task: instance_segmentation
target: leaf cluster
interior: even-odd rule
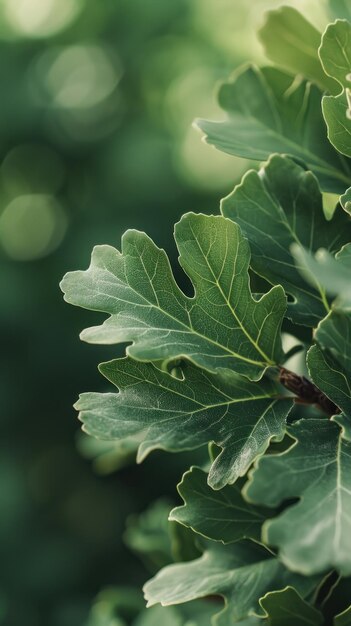
[[[218,626],[330,624],[341,626],[351,623],[351,295],[349,282],[351,226],[351,23],[339,18],[321,34],[294,9],[287,7],[269,13],[259,35],[274,66],[243,68],[219,89],[219,102],[228,117],[220,122],[199,120],[197,124],[210,144],[222,151],[264,163],[250,170],[232,193],[221,201],[221,215],[186,214],[174,227],[180,265],[192,285],[192,294],[187,294],[177,285],[167,256],[146,234],[130,230],[124,235],[120,251],[110,246],[96,246],[88,270],[68,273],[60,284],[68,303],[110,315],[102,324],[82,331],[81,339],[93,344],[126,344],[126,356],[100,365],[99,370],[117,391],[82,394],[76,406],[85,431],[95,437],[135,447],[139,463],[155,448],[175,452],[209,446],[208,464],[186,471],[178,488],[184,504],[171,510],[169,521],[190,529],[193,559],[167,565],[143,588],[149,607],[158,603],[165,607],[205,599],[209,607],[222,598],[212,622]],[[287,340],[301,348],[300,357],[292,359],[286,349]],[[182,625],[184,618],[172,611],[164,617]],[[129,541],[138,546],[138,535],[131,533]]]

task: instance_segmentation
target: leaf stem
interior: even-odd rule
[[[297,396],[296,401],[307,404],[314,404],[329,416],[341,413],[340,408],[335,405],[320,389],[304,376],[301,376],[281,366],[279,368],[279,380],[282,385]]]

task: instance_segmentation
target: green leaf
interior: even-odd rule
[[[350,86],[350,82],[347,77],[351,70],[351,26],[347,20],[338,20],[334,23],[328,25],[323,35],[319,53],[324,70],[328,76],[335,78],[343,88]]]
[[[309,575],[335,568],[343,575],[349,575],[351,571],[351,443],[344,440],[337,424],[326,419],[310,419],[297,422],[288,428],[288,433],[296,440],[293,446],[283,453],[267,456],[259,460],[245,491],[249,501],[275,507],[290,498],[301,498],[298,503],[290,506],[280,515],[274,519],[267,521],[263,527],[263,540],[270,545],[278,547],[280,551],[280,557],[287,567],[304,574]]]
[[[336,616],[335,617],[334,622],[334,626],[351,626],[351,605],[347,610],[340,614]]]
[[[351,388],[350,384],[351,376],[351,315],[342,311],[334,311],[330,313],[317,328],[314,336],[319,345],[310,348],[307,361],[311,377],[317,386],[342,410],[343,414],[334,416],[333,420],[343,427],[343,436],[351,442]]]
[[[342,206],[347,213],[351,214],[351,187],[346,190],[346,191],[340,198],[340,202]]]
[[[244,500],[241,494],[241,489],[237,484],[225,487],[219,491],[214,491],[208,485],[206,472],[196,467],[192,467],[183,477],[181,482],[178,486],[178,490],[185,504],[172,510],[169,519],[181,523],[207,538],[228,543],[245,538],[260,539],[262,525],[268,512],[260,507],[255,507]]]
[[[323,617],[321,613],[302,599],[295,589],[290,586],[282,590],[270,592],[260,599],[260,604],[266,613],[268,619],[266,623],[270,626],[318,626],[324,623]]]
[[[109,344],[132,341],[126,352],[137,360],[172,360],[184,357],[209,371],[225,368],[232,369],[253,379],[260,378],[267,366],[280,362],[282,358],[280,330],[286,307],[286,300],[282,287],[276,286],[256,302],[250,291],[248,270],[250,258],[249,246],[237,225],[221,216],[196,215],[191,213],[183,217],[174,230],[180,256],[180,263],[194,285],[195,295],[191,298],[184,295],[175,282],[166,255],[143,233],[128,231],[122,239],[122,253],[109,246],[100,246],[94,249],[91,264],[88,270],[68,273],[60,284],[67,301],[78,306],[109,313],[110,317],[103,325],[84,330],[81,337],[88,342]]]
[[[349,4],[349,0],[328,0],[328,6],[332,19],[342,18],[346,19],[351,20],[351,5]]]
[[[267,12],[265,22],[259,33],[260,39],[264,46],[266,56],[277,65],[293,72],[291,73],[302,75],[318,85],[321,89],[333,92],[338,91],[337,83],[328,77],[323,70],[318,54],[322,34],[293,7],[283,6],[276,10]]]
[[[184,367],[184,378],[181,380],[161,371],[151,364],[141,363],[128,358],[115,360],[101,365],[99,370],[119,389],[121,393],[87,393],[82,395],[76,405],[86,431],[95,436],[107,439],[118,439],[143,432],[143,441],[139,448],[138,457],[139,463],[152,450],[157,448],[173,451],[192,449],[213,441],[223,449],[215,459],[209,472],[209,482],[216,490],[245,474],[252,461],[266,450],[272,438],[279,440],[284,437],[286,417],[292,405],[292,399],[281,397],[281,387],[266,377],[256,383],[250,382],[247,378],[231,373],[215,375],[204,372],[190,365]]]
[[[320,50],[319,49],[320,58],[326,74],[338,81],[342,88],[341,93],[335,97],[333,96],[325,96],[322,101],[322,107],[323,113],[328,129],[328,138],[335,148],[344,155],[351,157],[351,119],[346,115],[349,108],[347,98],[347,89],[351,87],[351,83],[348,79],[351,71],[351,24],[345,20],[338,20],[334,23],[329,25],[323,35]]]
[[[228,114],[228,118],[225,122],[197,121],[198,126],[205,134],[208,142],[224,152],[259,161],[265,160],[273,153],[285,153],[306,164],[316,175],[323,190],[332,193],[343,193],[346,187],[350,185],[351,173],[350,163],[336,152],[327,140],[325,124],[321,110],[321,93],[316,86],[271,67],[260,70],[255,67],[250,67],[235,73],[232,82],[223,85],[219,94],[220,105]]]
[[[317,386],[339,407],[346,412],[334,415],[331,419],[339,424],[342,428],[343,437],[351,442],[351,430],[350,407],[351,402],[349,380],[340,364],[333,356],[326,351],[322,351],[318,346],[312,346],[308,353],[308,365],[311,376]]]
[[[326,597],[323,601],[322,607],[327,623],[333,623],[333,617],[345,612],[349,609],[351,594],[351,577],[345,578],[339,577],[330,588]]]
[[[145,609],[131,626],[154,626],[158,624],[161,626],[211,626],[212,622],[211,618],[215,612],[216,608],[212,601],[195,601],[183,606],[171,607],[163,607],[158,605]]]
[[[102,590],[97,596],[94,601],[87,620],[84,622],[84,626],[127,626],[136,616],[139,612],[143,611],[144,605],[143,598],[141,592],[133,587],[122,586],[120,587],[109,587]]]
[[[133,622],[133,626],[155,626],[155,624],[162,624],[162,626],[184,626],[184,622],[181,614],[176,608],[172,607],[167,607],[155,606],[141,612],[137,619]]]
[[[80,431],[77,446],[80,453],[83,457],[93,461],[93,466],[96,473],[104,475],[117,471],[127,466],[135,463],[137,450],[140,443],[140,437],[130,437],[117,442],[113,442],[98,440],[88,436],[84,433]]]
[[[349,217],[339,207],[336,211],[333,219],[330,223],[324,217],[322,207],[322,197],[316,180],[312,173],[305,170],[286,157],[275,155],[257,172],[252,170],[247,173],[240,184],[221,203],[222,213],[239,224],[243,233],[249,240],[252,254],[251,267],[258,274],[273,284],[281,284],[287,293],[294,297],[294,303],[288,303],[288,315],[294,322],[307,325],[316,325],[329,309],[324,289],[316,282],[311,285],[302,281],[291,252],[291,244],[296,243],[314,251],[321,247],[336,251],[351,238],[351,225]]]
[[[127,521],[127,527],[124,536],[124,541],[129,548],[141,556],[146,565],[154,571],[172,562],[170,526],[168,520],[168,516],[170,508],[170,504],[163,500],[157,500],[151,504],[149,508],[141,514],[130,516]]]
[[[291,251],[296,263],[297,268],[308,283],[323,290],[330,296],[338,297],[333,303],[333,309],[349,310],[351,307],[351,286],[350,282],[351,260],[351,244],[347,244],[334,256],[322,247],[314,254],[297,244],[295,244],[291,247]]]
[[[317,584],[314,578],[307,579],[285,569],[275,556],[260,545],[247,541],[243,541],[227,546],[219,544],[211,544],[200,559],[184,564],[177,564],[166,567],[145,585],[144,590],[145,596],[149,606],[160,603],[164,606],[182,603],[214,594],[224,596],[226,608],[217,616],[217,626],[223,626],[227,624],[237,623],[261,610],[258,603],[260,598],[267,592],[283,588],[291,584],[305,597]]]

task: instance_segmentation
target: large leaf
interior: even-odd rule
[[[318,54],[318,50],[321,40],[321,33],[295,9],[289,6],[283,6],[276,10],[267,12],[265,22],[259,32],[259,37],[264,46],[266,56],[277,65],[293,72],[291,73],[302,75],[318,85],[323,90],[331,91],[333,93],[338,91],[337,83],[328,77],[323,70]]]
[[[251,382],[246,378],[232,373],[210,374],[189,365],[183,369],[185,377],[181,380],[161,371],[151,364],[142,363],[127,358],[115,360],[100,366],[101,372],[120,389],[120,393],[87,393],[82,395],[76,405],[86,431],[95,436],[107,439],[118,439],[143,432],[143,440],[139,447],[138,460],[142,460],[151,450],[159,448],[172,451],[192,449],[213,441],[223,449],[213,462],[209,475],[209,482],[216,490],[245,474],[252,461],[266,450],[272,438],[281,439],[284,435],[286,417],[292,405],[292,399],[281,397],[281,387],[267,378],[255,383]]]
[[[245,538],[260,539],[262,525],[268,512],[260,507],[255,507],[244,500],[241,494],[241,490],[238,484],[225,487],[219,491],[215,491],[208,485],[206,472],[196,467],[194,467],[183,475],[182,481],[178,486],[178,490],[185,504],[172,510],[169,518],[191,528],[196,532],[208,538],[228,543]]]
[[[333,309],[351,310],[351,283],[350,279],[351,265],[351,244],[346,244],[335,256],[331,254],[325,249],[320,248],[314,256],[308,249],[296,244],[292,248],[292,255],[294,256],[298,271],[302,274],[306,281],[315,287],[318,285],[324,289],[328,296],[337,296],[337,298],[333,303]]]
[[[260,161],[265,160],[273,153],[285,153],[305,163],[316,175],[323,190],[328,192],[341,193],[350,185],[351,171],[349,162],[335,151],[328,141],[325,124],[321,110],[321,93],[316,86],[271,67],[260,70],[255,67],[249,67],[236,73],[232,82],[223,85],[219,94],[219,100],[222,107],[228,114],[228,120],[221,122],[200,120],[196,123],[205,134],[208,142],[224,152]]]
[[[282,361],[280,329],[286,306],[286,298],[281,287],[277,286],[256,302],[250,291],[248,270],[250,258],[249,247],[238,226],[224,217],[190,214],[183,217],[176,226],[175,235],[180,255],[180,263],[192,281],[196,292],[193,298],[185,296],[174,281],[167,257],[145,234],[129,230],[122,239],[122,253],[109,246],[101,246],[94,249],[91,264],[88,270],[68,273],[60,284],[67,301],[78,306],[109,313],[111,317],[100,326],[85,330],[81,335],[84,340],[94,343],[134,342],[127,349],[128,354],[138,360],[170,360],[183,357],[212,372],[220,368],[232,369],[253,379],[260,378],[267,366]]]
[[[211,544],[202,557],[189,563],[172,565],[163,569],[143,587],[149,607],[159,602],[164,606],[181,603],[214,594],[224,596],[226,607],[218,616],[216,624],[220,626],[237,623],[256,612],[260,613],[259,600],[267,592],[284,588],[288,585],[292,585],[305,597],[314,587],[317,581],[313,578],[307,579],[285,569],[283,565],[273,555],[260,545],[245,541],[226,546],[219,544]]]
[[[342,87],[341,93],[337,96],[324,96],[322,103],[323,114],[328,128],[328,138],[337,150],[343,154],[349,157],[351,156],[351,120],[347,114],[348,106],[346,90],[351,87],[350,75],[351,69],[351,24],[345,20],[339,20],[328,26],[323,36],[321,46],[319,52],[322,64],[327,75],[336,79]]]
[[[267,624],[270,626],[318,626],[324,623],[323,617],[321,613],[301,598],[301,597],[293,587],[288,587],[282,590],[270,592],[260,599],[260,604],[267,616]]]
[[[351,571],[351,443],[344,440],[338,425],[329,420],[310,419],[299,421],[290,426],[288,432],[296,441],[294,445],[281,454],[267,456],[259,460],[258,464],[246,489],[246,494],[250,501],[275,507],[290,498],[301,498],[299,502],[290,506],[280,515],[263,526],[263,538],[267,543],[280,548],[280,557],[287,566],[296,571],[309,575],[335,568],[343,575],[349,575]]]
[[[273,284],[281,284],[287,293],[293,295],[294,303],[288,303],[288,315],[297,323],[308,325],[316,325],[329,309],[324,289],[316,280],[312,286],[302,280],[291,252],[292,243],[304,246],[307,250],[316,251],[321,246],[334,252],[351,239],[351,222],[346,213],[338,206],[331,223],[325,219],[322,208],[322,199],[317,182],[312,173],[305,170],[286,157],[275,155],[258,172],[250,170],[233,192],[222,201],[221,208],[223,214],[238,223],[250,243],[252,255],[251,265],[254,271]]]

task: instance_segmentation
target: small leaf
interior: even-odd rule
[[[301,245],[314,252],[321,246],[335,252],[351,238],[351,223],[349,217],[339,207],[336,211],[333,219],[330,223],[324,217],[322,207],[322,197],[316,180],[312,173],[306,171],[286,157],[274,155],[262,167],[259,172],[252,170],[245,175],[242,181],[229,196],[222,200],[221,207],[223,215],[232,219],[238,224],[250,243],[252,255],[251,264],[253,270],[272,284],[281,284],[287,293],[293,295],[294,303],[288,303],[288,315],[294,322],[307,325],[316,325],[329,309],[324,290],[318,283],[307,284],[303,282],[294,262],[291,250],[292,243]]]
[[[350,108],[347,99],[347,91],[351,86],[350,76],[351,74],[351,24],[345,20],[338,20],[334,23],[329,25],[323,35],[319,53],[322,64],[327,75],[337,80],[343,89],[340,94],[336,96],[325,96],[322,101],[322,106],[323,114],[327,124],[328,130],[328,137],[330,141],[339,152],[349,157],[351,156],[351,119],[347,113]]]
[[[283,6],[278,9],[267,12],[265,22],[259,33],[260,39],[264,46],[266,56],[277,65],[293,72],[291,73],[302,75],[318,85],[322,89],[333,93],[338,92],[338,87],[336,82],[325,75],[318,54],[322,34],[293,7]]]
[[[298,421],[288,428],[288,432],[296,441],[292,447],[280,454],[266,456],[260,459],[245,490],[249,501],[275,507],[290,498],[301,498],[298,503],[290,506],[280,515],[272,520],[267,521],[263,527],[263,540],[270,545],[278,547],[281,560],[291,569],[307,575],[315,574],[335,567],[344,577],[351,573],[351,443],[343,439],[338,425],[326,419],[310,419]]]
[[[213,491],[207,481],[207,473],[198,468],[194,467],[184,474],[182,481],[178,486],[178,490],[185,504],[172,510],[169,519],[174,520],[190,528],[205,537],[225,543],[233,542],[245,538],[260,539],[261,533],[261,527],[265,519],[267,511],[259,507],[254,506],[246,502],[242,497],[240,488],[237,484],[225,487],[219,491]]]
[[[281,387],[266,377],[254,384],[246,378],[235,374],[212,375],[189,365],[184,368],[184,378],[180,380],[158,369],[152,365],[138,362],[125,358],[100,365],[100,371],[119,388],[120,393],[88,393],[81,395],[76,405],[87,432],[100,438],[117,440],[138,433],[143,433],[143,441],[139,447],[138,460],[142,460],[151,451],[158,448],[173,451],[193,449],[213,441],[223,449],[213,462],[209,475],[209,484],[217,489],[245,474],[254,459],[265,451],[271,439],[281,440],[285,432],[286,418],[292,405],[292,399],[281,396]]]
[[[346,190],[346,191],[340,198],[340,202],[345,211],[350,215],[351,213],[351,187]]]
[[[224,152],[254,160],[264,161],[273,153],[283,153],[305,163],[317,177],[323,191],[341,194],[350,185],[351,169],[349,161],[338,154],[329,143],[320,104],[322,95],[317,86],[274,68],[268,67],[261,70],[254,67],[242,69],[234,75],[232,82],[222,85],[219,94],[220,105],[228,114],[228,120],[221,122],[214,122],[203,120],[197,121],[197,125],[205,133],[207,142]]]
[[[293,587],[288,587],[282,590],[270,592],[260,599],[260,604],[266,613],[268,619],[266,623],[270,626],[318,626],[324,623],[323,617],[321,613],[301,598],[301,597]]]
[[[132,341],[126,352],[133,358],[144,361],[186,358],[211,372],[224,368],[232,369],[253,379],[259,379],[267,367],[282,360],[280,329],[286,306],[286,299],[282,287],[276,286],[256,302],[250,291],[248,270],[250,258],[249,247],[238,226],[224,217],[186,214],[176,226],[175,236],[180,254],[180,263],[194,284],[195,294],[193,298],[186,297],[175,283],[166,255],[143,233],[128,231],[122,239],[122,253],[109,246],[101,246],[94,249],[91,264],[88,270],[68,273],[60,284],[67,301],[78,306],[109,313],[110,317],[103,325],[84,330],[81,338],[89,342],[110,344]]]
[[[285,569],[283,565],[269,551],[257,544],[246,541],[227,546],[211,543],[200,559],[184,564],[177,564],[166,567],[145,585],[144,592],[149,607],[159,602],[164,606],[186,602],[209,595],[220,595],[224,597],[226,606],[224,610],[218,615],[216,624],[222,626],[239,622],[260,610],[258,602],[261,597],[268,592],[292,585],[300,592],[302,596],[306,596],[316,585],[316,578],[307,579]]]

